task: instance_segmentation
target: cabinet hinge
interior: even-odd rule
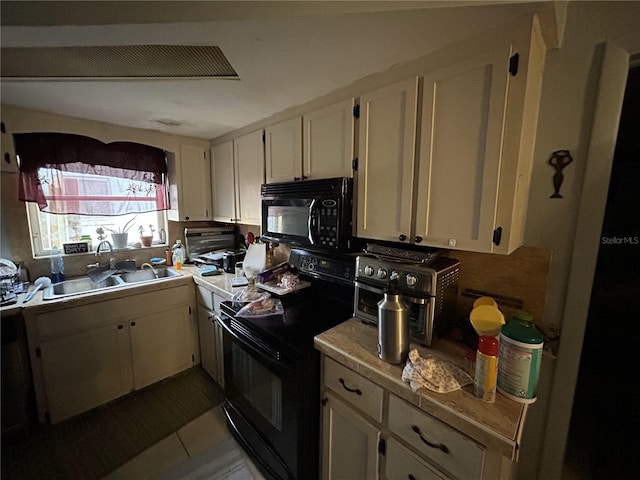
[[[353,108],[353,117],[355,118],[359,118],[360,116],[360,105],[355,105]]]
[[[196,355],[192,354],[192,364],[195,364],[195,356]]]
[[[512,76],[516,76],[518,71],[519,57],[519,53],[515,53],[510,57],[509,64],[509,72]]]
[[[386,442],[384,439],[380,439],[379,442],[378,446],[378,450],[379,454],[384,455],[386,454]]]
[[[262,137],[262,142],[265,143],[266,143],[266,134],[263,130]]]
[[[191,306],[188,306],[188,311],[190,316],[192,313]]]
[[[493,243],[497,246],[499,246],[501,241],[502,231],[502,227],[498,227],[494,230],[493,235]]]
[[[4,122],[0,122],[0,132],[4,134],[5,132],[6,134],[6,129],[5,124]]]
[[[358,157],[355,157],[352,161],[352,170],[357,171],[358,169]]]
[[[35,354],[37,358],[41,358],[41,351],[40,347],[36,347],[35,352]]]

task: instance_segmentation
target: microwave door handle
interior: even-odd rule
[[[309,212],[310,210],[308,221],[308,238],[311,244],[315,244],[315,234],[317,230],[317,216],[316,203],[316,199],[313,199],[309,205]]]

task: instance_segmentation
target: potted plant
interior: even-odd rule
[[[153,227],[153,225],[149,225],[149,233],[145,235],[145,229],[141,224],[138,229],[140,233],[140,241],[142,245],[146,247],[150,247],[152,245],[153,237],[153,233],[155,230]]]
[[[132,225],[135,218],[136,217],[132,217],[123,227],[118,230],[115,230],[105,226],[105,229],[111,232],[113,247],[119,249],[127,247],[128,243],[128,230]],[[98,230],[102,230],[102,226],[96,231],[100,236],[104,231],[100,232]]]

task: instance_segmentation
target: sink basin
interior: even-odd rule
[[[87,276],[70,279],[50,286],[43,290],[43,300],[49,300],[98,291],[104,290],[117,287],[130,286],[137,283],[160,281],[180,276],[181,274],[169,268],[156,269],[157,277],[151,269],[145,269],[127,273],[115,274],[109,277],[104,282],[96,283]]]
[[[87,276],[68,280],[52,285],[44,290],[43,297],[44,300],[72,295],[81,294],[116,286],[122,285],[123,281],[117,276],[108,277],[104,282],[96,283]]]
[[[122,280],[127,283],[133,283],[150,281],[171,278],[182,275],[181,274],[172,269],[166,268],[158,268],[155,273],[150,269],[144,269],[133,272],[129,272],[119,275]]]

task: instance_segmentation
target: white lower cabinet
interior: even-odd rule
[[[435,417],[417,408],[379,385],[347,367],[323,355],[322,406],[322,478],[328,480],[360,478],[398,480],[450,479],[471,480],[511,478],[513,470],[511,462],[489,447],[483,445]]]
[[[405,480],[409,479],[422,480],[440,480],[447,477],[440,475],[418,455],[405,447],[392,437],[388,439],[386,447],[386,455],[385,478],[388,480]]]
[[[139,317],[129,321],[134,380],[134,389],[140,389],[188,368],[193,364],[191,341],[190,310],[182,306]]]
[[[201,363],[204,370],[222,387],[224,387],[224,358],[222,340],[222,328],[216,320],[220,315],[220,303],[224,298],[212,292],[201,286],[196,287],[198,306],[198,326],[200,342]]]
[[[25,313],[25,317],[39,418],[42,422],[48,418],[55,423],[103,404],[137,389],[142,388],[191,367],[198,360],[197,343],[197,329],[195,325],[195,297],[192,285],[183,285],[173,288],[37,314]]]
[[[484,455],[484,447],[433,417],[428,415],[395,396],[389,394],[388,427],[392,434],[410,444],[423,458],[447,472],[455,478],[466,479],[482,479],[482,474]]]
[[[42,369],[50,418],[54,423],[112,400],[133,391],[133,379],[129,330],[124,322],[97,327],[91,330],[42,342],[40,348]],[[59,319],[64,322],[64,316]]]
[[[322,478],[335,480],[368,479],[377,479],[379,467],[378,447],[380,439],[380,428],[361,415],[355,410],[329,393],[326,393],[323,400],[323,439]]]

